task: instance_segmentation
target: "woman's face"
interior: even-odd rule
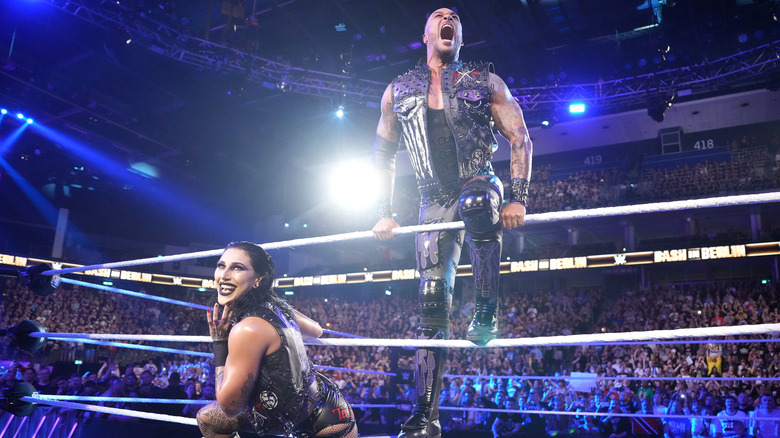
[[[248,253],[241,249],[235,248],[228,248],[222,255],[215,270],[214,276],[218,294],[217,298],[220,305],[226,305],[259,285],[262,276],[255,272],[252,266]]]

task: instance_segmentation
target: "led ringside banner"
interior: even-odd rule
[[[780,241],[759,243],[660,250],[572,257],[526,260],[501,262],[500,269],[501,274],[628,266],[633,265],[743,258],[748,257],[780,255]],[[284,288],[405,280],[419,279],[419,274],[413,269],[391,270],[283,278],[278,278],[274,286]],[[166,275],[115,269],[96,269],[77,274],[113,280],[123,280],[197,288],[215,288],[214,283],[212,279]],[[0,265],[24,267],[34,264],[45,263],[51,264],[54,269],[82,266],[75,264],[56,262],[42,259],[0,254]],[[460,265],[457,271],[457,276],[472,276],[471,265]]]
[[[500,269],[501,274],[528,272],[534,272],[594,268],[615,267],[644,264],[739,258],[758,256],[780,255],[780,242],[767,242],[763,243],[722,246],[672,249],[660,251],[649,251],[585,256],[501,262]],[[414,268],[404,270],[380,271],[343,274],[335,274],[277,279],[276,287],[297,287],[323,285],[419,279],[419,275]],[[472,276],[471,265],[460,265],[457,270],[457,276]]]

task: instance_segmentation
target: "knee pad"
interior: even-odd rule
[[[444,280],[440,279],[427,279],[422,282],[419,292],[420,318],[421,316],[420,326],[432,326],[423,322],[427,320],[440,321],[445,321],[446,324],[439,323],[432,325],[443,326],[436,329],[443,329],[445,325],[448,331],[449,325],[449,314],[452,298],[452,293],[450,288]]]
[[[459,200],[458,209],[468,234],[477,236],[492,233],[500,227],[500,208],[503,201],[503,186],[497,177],[489,175],[483,175],[471,179],[463,187]]]

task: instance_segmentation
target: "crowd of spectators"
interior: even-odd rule
[[[442,409],[444,430],[478,430],[498,436],[578,435],[583,436],[780,436],[777,384],[763,379],[780,377],[780,350],[772,343],[736,338],[730,343],[649,344],[564,347],[502,348],[484,350],[456,349],[450,350],[441,400],[442,407],[507,409],[499,413]],[[649,289],[636,288],[617,291],[594,287],[527,291],[510,279],[502,283],[500,323],[502,338],[723,326],[780,322],[780,306],[775,285],[751,281],[702,282],[691,284],[658,284]],[[31,383],[43,393],[213,400],[214,396],[213,363],[179,354],[159,356],[143,351],[48,340],[38,354],[29,355],[2,343],[0,359],[9,359],[0,370],[0,384],[5,388],[20,380]],[[737,193],[778,188],[780,161],[772,160],[767,147],[735,149],[730,162],[705,161],[673,169],[649,168],[631,175],[614,168],[574,172],[563,178],[552,178],[549,165],[535,168],[533,212],[605,206],[624,201],[651,201]],[[46,297],[34,295],[17,279],[0,279],[0,326],[7,327],[31,318],[52,332],[206,335],[208,331],[202,311],[66,285]],[[412,339],[417,325],[417,301],[396,295],[357,302],[333,296],[291,297],[292,304],[327,328],[368,337]],[[349,371],[326,371],[353,404],[397,403],[398,408],[357,409],[356,413],[362,425],[386,425],[391,430],[407,416],[404,410],[414,398],[414,387],[407,381]],[[410,350],[375,347],[308,347],[310,357],[316,365],[388,372],[414,368]],[[452,310],[452,337],[464,337],[473,302],[456,295]],[[200,405],[105,404],[193,417]],[[400,184],[398,194],[411,201],[397,207],[402,224],[416,223],[417,203],[414,188]],[[552,415],[526,412],[535,410],[640,413],[639,420],[616,416]],[[716,415],[745,417],[731,420],[640,417],[644,414],[673,415]],[[211,304],[212,294],[190,291],[176,298],[200,304]],[[100,368],[94,372],[74,372],[64,365],[78,359]],[[734,378],[720,381],[670,381],[663,378],[707,376]],[[209,351],[209,344],[173,344],[174,348]],[[570,378],[572,372],[589,376],[588,384]],[[62,410],[72,416],[95,415]],[[772,421],[754,422],[761,416],[772,417]]]
[[[535,163],[530,190],[528,210],[529,214],[698,198],[756,193],[780,188],[780,162],[773,151],[780,148],[780,139],[775,145],[759,145],[752,142],[736,143],[726,156],[731,158],[723,160],[722,152],[715,151],[713,155],[703,152],[695,158],[672,166],[649,163],[628,163],[624,160],[575,167],[570,173],[543,162]],[[396,181],[393,205],[395,219],[403,226],[416,225],[418,220],[420,197],[413,176],[402,176]],[[344,220],[312,221],[309,227],[296,231],[308,235],[322,235],[353,231],[355,226],[367,229],[374,225],[374,211],[368,208],[364,218],[353,212]],[[496,163],[494,172],[505,184],[505,194],[512,177],[504,163]]]
[[[708,433],[702,423],[680,418],[629,420],[622,417],[547,415],[510,410],[627,412],[665,415],[669,413],[712,415],[733,408],[745,413],[744,434],[756,433],[761,424],[780,425],[780,416],[776,410],[778,384],[762,379],[780,377],[780,351],[773,342],[738,341],[731,343],[660,344],[479,349],[451,349],[441,399],[442,407],[508,409],[506,413],[442,410],[442,420],[446,430],[474,430],[501,436],[579,435],[620,436],[621,429],[638,436],[639,422],[652,430],[665,431],[671,436],[718,436],[719,421],[707,420]],[[751,281],[707,282],[692,284],[660,284],[649,289],[640,288],[609,292],[599,287],[522,291],[516,282],[506,281],[500,308],[501,337],[507,338],[772,323],[780,322],[780,306],[775,285]],[[42,393],[68,395],[93,395],[214,400],[214,385],[211,361],[178,355],[167,357],[98,347],[91,358],[84,350],[51,341],[37,355],[6,365],[1,381],[6,387],[21,379],[34,385]],[[5,327],[25,319],[37,320],[52,331],[114,332],[129,333],[207,334],[200,311],[162,303],[151,306],[145,300],[73,287],[39,298],[14,279],[4,281],[0,311]],[[417,322],[416,301],[395,296],[357,302],[334,297],[308,297],[291,297],[294,306],[333,330],[380,338],[412,338]],[[353,404],[397,403],[399,408],[357,409],[361,424],[397,427],[414,397],[412,382],[348,371],[326,371]],[[410,351],[379,347],[339,347],[309,346],[309,356],[316,365],[388,372],[414,368]],[[103,365],[97,372],[60,373],[57,352],[66,348],[71,357]],[[104,404],[192,417],[200,406],[129,403]],[[470,300],[455,299],[452,315],[452,337],[463,338],[471,311]],[[734,377],[740,380],[710,381],[669,381],[665,377]],[[778,417],[771,422],[751,423],[751,415]],[[589,380],[569,380],[573,372]],[[71,415],[97,415],[63,410]],[[191,295],[207,302],[208,295]],[[17,352],[5,346],[5,355]],[[732,421],[730,427],[742,427]]]

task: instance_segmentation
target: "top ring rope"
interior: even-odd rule
[[[548,336],[544,337],[493,339],[483,347],[466,340],[387,339],[367,338],[321,338],[313,340],[305,339],[306,345],[351,346],[370,346],[430,348],[435,347],[468,348],[524,347],[533,346],[571,346],[597,344],[620,344],[642,340],[651,341],[661,339],[691,338],[717,336],[736,336],[780,333],[780,323],[765,324],[649,331],[639,332],[606,333]],[[211,342],[211,338],[207,336],[138,335],[128,334],[99,334],[49,333],[33,332],[28,335],[37,338],[55,337],[59,338],[108,339],[185,342]],[[742,340],[734,339],[733,343],[742,343]]]
[[[746,325],[736,326],[647,331],[642,332],[607,333],[576,335],[565,335],[528,338],[517,338],[493,339],[483,346],[486,348],[509,347],[548,346],[572,346],[599,343],[617,343],[629,341],[668,339],[691,337],[728,336],[766,334],[773,334],[780,333],[780,323],[770,324]],[[478,348],[481,347],[468,340],[435,340],[413,339],[346,339],[328,338],[316,340],[309,345],[323,344],[333,346],[376,346],[430,348],[435,347]],[[740,341],[734,340],[735,344]]]
[[[732,206],[780,202],[780,192],[707,198],[693,200],[673,201],[633,205],[532,214],[525,217],[526,225],[578,219],[659,212],[675,211],[702,208]],[[221,255],[224,249],[216,249],[175,255],[154,257],[118,262],[98,264],[54,270],[46,270],[42,275],[59,275],[101,269],[112,269],[217,256]],[[370,230],[317,237],[297,239],[260,244],[266,250],[306,246],[324,243],[330,243],[372,238],[374,233]],[[401,227],[393,230],[394,235],[414,234],[412,233],[463,229],[465,224],[461,221],[445,223]]]

